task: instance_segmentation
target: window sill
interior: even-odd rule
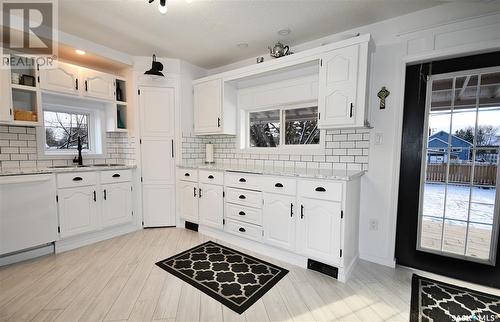
[[[76,153],[67,153],[69,154],[63,153],[60,154],[54,153],[43,154],[39,153],[38,155],[38,159],[43,160],[72,160],[78,155],[77,151]],[[106,154],[102,154],[82,153],[83,160],[88,159],[104,159]]]

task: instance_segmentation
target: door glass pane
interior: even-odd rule
[[[500,71],[483,74],[468,73],[464,71],[462,75],[457,75],[447,78],[436,77],[431,79],[429,108],[428,106],[425,152],[421,196],[422,200],[418,250],[437,252],[446,256],[457,256],[465,259],[490,261],[494,225],[498,224],[497,196],[498,158],[500,146]]]

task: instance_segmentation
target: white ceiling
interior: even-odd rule
[[[268,46],[280,39],[291,45],[298,44],[349,29],[441,4],[443,2],[432,0],[283,0],[195,0],[191,3],[181,0],[168,0],[169,10],[166,15],[161,15],[157,9],[158,0],[149,5],[147,0],[59,0],[59,25],[61,30],[132,55],[148,56],[154,53],[160,56],[183,59],[201,67],[212,68],[259,55],[265,52]],[[291,28],[291,34],[285,37],[278,35],[277,31],[284,28]],[[237,43],[249,43],[248,48],[237,48]]]

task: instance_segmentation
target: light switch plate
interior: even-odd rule
[[[382,145],[383,143],[383,133],[375,133],[375,145]]]

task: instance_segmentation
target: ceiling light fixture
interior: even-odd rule
[[[76,49],[75,52],[76,54],[80,55],[84,55],[87,53],[85,51],[80,49]]]
[[[167,0],[160,0],[158,6],[158,10],[159,10],[161,14],[166,14],[168,10]],[[149,0],[148,3],[151,3],[155,1],[156,0]]]
[[[154,53],[153,55],[152,66],[150,70],[147,71],[143,74],[148,75],[160,76],[164,77],[164,74],[160,71],[163,71],[163,65],[162,63],[157,61],[156,59],[156,55]]]
[[[278,34],[282,36],[286,36],[290,34],[291,33],[291,29],[289,28],[285,28],[280,30],[279,29]]]

